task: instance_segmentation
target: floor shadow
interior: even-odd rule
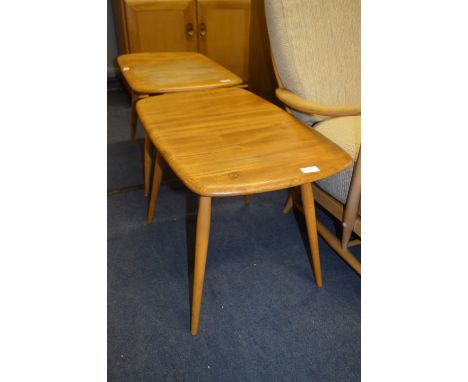
[[[141,150],[139,146],[139,142],[135,145],[128,141],[112,143],[107,146],[107,180],[108,190],[132,186],[136,184],[143,184],[141,153]]]

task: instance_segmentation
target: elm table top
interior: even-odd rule
[[[117,58],[117,62],[124,77],[131,89],[135,92],[143,94],[154,94],[198,90],[221,87],[228,87],[238,85],[242,83],[242,79],[222,66],[202,54],[194,52],[157,52],[155,53],[137,53],[122,55]]]
[[[345,151],[319,133],[314,131],[280,108],[246,90],[238,88],[222,88],[165,95],[143,99],[137,103],[137,111],[142,124],[153,143],[169,165],[187,187],[199,195],[213,197],[243,195],[271,191],[288,188],[319,180],[332,175],[352,165],[352,159]],[[315,165],[319,170],[313,173]]]

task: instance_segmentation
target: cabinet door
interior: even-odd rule
[[[250,0],[198,0],[198,19],[199,51],[216,61],[242,78],[244,83],[248,83],[249,41],[250,17]]]
[[[129,47],[131,53],[142,52],[175,51],[198,51],[197,34],[196,11],[195,0],[125,0],[125,6]]]

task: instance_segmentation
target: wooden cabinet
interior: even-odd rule
[[[271,51],[265,14],[265,1],[272,1],[270,0],[252,0],[251,9],[250,40],[249,90],[253,92],[261,97],[282,107],[284,105],[276,98],[275,91],[278,86],[274,72],[271,55]]]
[[[172,1],[156,0],[125,0],[125,9],[129,47],[129,52],[133,53],[142,52],[179,51],[197,51],[196,18],[196,4],[195,0],[176,0]]]
[[[247,83],[248,79],[249,61],[250,0],[198,0],[199,44],[199,52],[211,58],[239,76]]]
[[[199,51],[238,75],[247,83],[249,70],[250,10],[250,0],[113,0],[117,39],[118,37],[119,54],[143,52],[174,51]]]

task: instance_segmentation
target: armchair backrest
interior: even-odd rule
[[[265,11],[272,52],[278,74],[284,87],[307,100],[318,104],[339,106],[360,105],[360,0],[265,0]]]

